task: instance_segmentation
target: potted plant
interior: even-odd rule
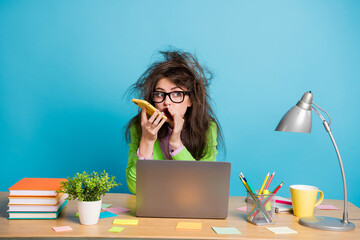
[[[89,173],[85,171],[82,173],[76,173],[72,178],[67,176],[68,182],[61,182],[61,187],[59,192],[66,193],[68,194],[68,200],[73,200],[77,199],[79,201],[77,203],[80,223],[84,225],[92,225],[97,224],[99,217],[101,209],[102,199],[101,197],[105,195],[105,193],[116,186],[122,185],[120,183],[116,183],[113,176],[109,176],[105,171],[100,173],[96,172]]]

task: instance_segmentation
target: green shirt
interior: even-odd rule
[[[140,140],[136,130],[135,124],[130,127],[130,137],[131,141],[129,144],[129,153],[128,162],[127,166],[126,171],[127,184],[129,189],[132,193],[136,194],[136,164],[138,159],[137,154],[137,149],[139,148],[139,144]],[[216,157],[218,152],[216,146],[217,148],[217,125],[213,122],[212,122],[206,134],[207,140],[207,144],[206,155],[198,161],[216,161]],[[174,161],[175,160],[182,160],[195,161],[194,157],[191,154],[184,145],[184,147],[179,153],[172,157]],[[160,147],[158,140],[156,140],[154,145],[153,152],[153,160],[163,160],[165,159]]]

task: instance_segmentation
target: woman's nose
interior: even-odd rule
[[[172,102],[169,95],[168,95],[166,96],[165,97],[164,104],[166,105],[170,105]]]

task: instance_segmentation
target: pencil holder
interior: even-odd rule
[[[262,194],[258,194],[256,191],[255,193],[247,192],[247,221],[253,224],[258,225],[263,225],[274,224],[275,222],[275,194],[269,194],[269,191],[263,191],[266,193]]]

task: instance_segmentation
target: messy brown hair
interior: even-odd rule
[[[138,98],[143,99],[154,105],[151,95],[160,79],[167,78],[180,88],[187,88],[192,105],[187,110],[184,117],[185,122],[181,134],[181,138],[184,145],[196,160],[199,160],[206,155],[207,144],[206,133],[213,121],[217,126],[217,135],[219,146],[223,146],[223,140],[219,123],[209,103],[211,99],[207,92],[212,77],[212,73],[207,69],[201,66],[195,56],[187,52],[179,51],[161,51],[164,60],[152,64],[129,89],[130,94],[137,94]],[[125,135],[127,142],[130,142],[130,128],[134,123],[141,139],[141,110],[137,115],[130,120],[127,126]],[[168,129],[165,123],[158,132],[158,138],[164,138],[167,134]]]

